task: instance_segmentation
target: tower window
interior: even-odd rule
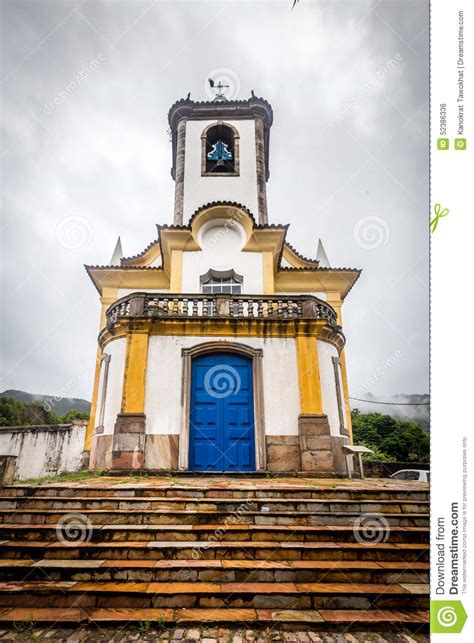
[[[219,271],[209,270],[205,275],[201,276],[201,290],[203,294],[241,294],[243,278],[232,270],[228,271]]]
[[[202,135],[202,173],[204,176],[211,175],[230,175],[234,176],[239,174],[239,138],[237,130],[232,126],[220,122],[205,129]]]

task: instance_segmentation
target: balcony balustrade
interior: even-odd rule
[[[122,298],[110,306],[107,312],[107,329],[111,331],[118,320],[150,318],[157,319],[249,319],[282,320],[307,319],[325,320],[331,326],[337,327],[337,315],[333,308],[325,302],[311,295],[228,295],[224,294],[206,295],[183,294],[175,295],[156,293],[133,293]]]

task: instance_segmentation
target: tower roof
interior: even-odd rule
[[[195,101],[188,96],[175,102],[170,109],[168,115],[168,119],[171,130],[175,130],[181,118],[208,119],[219,118],[236,119],[261,117],[267,127],[271,127],[273,120],[273,111],[269,102],[263,98],[255,96],[252,92],[251,97],[245,100]]]

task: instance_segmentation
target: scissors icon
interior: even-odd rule
[[[435,216],[431,219],[430,224],[430,229],[432,234],[436,229],[440,218],[447,216],[449,214],[449,210],[445,207],[442,211],[441,209],[441,205],[439,203],[435,204],[434,209]]]

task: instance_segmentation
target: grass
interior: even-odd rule
[[[53,476],[47,476],[36,478],[32,478],[21,480],[16,480],[13,484],[42,484],[52,482],[58,482],[77,481],[100,477],[103,473],[100,471],[81,470],[77,472],[64,474]]]

